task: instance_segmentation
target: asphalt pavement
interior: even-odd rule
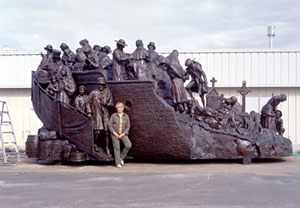
[[[72,207],[76,208],[87,207],[173,207],[228,208],[254,207],[279,208],[300,207],[300,157],[289,157],[284,159],[272,160],[255,160],[251,165],[242,165],[240,160],[216,160],[194,161],[128,161],[122,169],[115,168],[112,163],[57,164],[37,164],[37,160],[24,158],[18,163],[5,164],[0,163],[0,208],[7,208],[32,208],[36,207],[67,208]]]

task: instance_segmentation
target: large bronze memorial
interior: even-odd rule
[[[169,56],[163,57],[157,53],[155,43],[151,42],[147,45],[148,50],[144,48],[141,40],[136,41],[137,49],[131,54],[125,52],[126,42],[121,39],[115,42],[117,46],[112,54],[113,60],[107,55],[112,52],[109,46],[102,47],[97,45],[91,47],[87,39],[79,41],[81,47],[73,53],[66,43],[61,44],[62,52],[53,48],[49,45],[45,47],[47,54],[43,55],[41,63],[36,71],[32,72],[32,101],[35,112],[43,123],[37,136],[29,136],[26,145],[27,156],[41,160],[81,162],[88,160],[109,161],[113,159],[111,142],[106,124],[110,116],[115,110],[114,105],[118,102],[123,102],[125,106],[125,112],[129,115],[131,125],[129,136],[132,143],[132,148],[128,154],[131,158],[142,159],[183,159],[183,160],[240,158],[245,163],[251,163],[252,158],[280,158],[292,155],[292,144],[290,140],[282,136],[284,131],[281,113],[276,107],[287,99],[285,94],[273,96],[259,112],[245,112],[245,97],[248,92],[245,81],[239,91],[242,95],[243,101],[242,106],[234,96],[227,98],[217,92],[215,85],[216,80],[212,78],[213,85],[209,89],[206,75],[200,63],[189,59],[185,63],[186,69],[183,68],[178,59],[178,51],[174,50]],[[202,103],[195,99],[197,93],[201,99]],[[184,84],[190,77],[190,81],[185,88]]]

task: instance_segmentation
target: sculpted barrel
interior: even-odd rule
[[[27,154],[29,158],[37,158],[38,156],[38,136],[36,135],[28,135],[28,137],[26,143],[26,154]]]

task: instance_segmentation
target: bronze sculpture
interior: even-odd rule
[[[98,89],[93,90],[89,95],[86,101],[87,105],[87,111],[89,116],[93,118],[94,123],[95,143],[95,150],[99,152],[98,144],[99,138],[100,140],[100,135],[101,131],[105,131],[105,142],[106,140],[105,150],[108,155],[110,155],[109,148],[109,137],[108,139],[109,134],[108,130],[109,112],[109,108],[113,106],[113,99],[112,95],[110,91],[106,86],[106,82],[104,78],[100,77],[99,79],[98,77]]]
[[[67,104],[71,103],[70,102],[69,96],[70,98],[76,90],[76,85],[68,66],[64,66],[60,69],[59,82],[59,92],[57,98],[60,102]]]
[[[187,99],[186,92],[184,86],[184,82],[186,78],[184,74],[184,71],[179,62],[178,57],[178,51],[174,50],[173,51],[166,59],[162,61],[161,65],[163,65],[168,73],[171,79],[172,96],[173,102],[175,105],[175,110],[178,112],[182,111],[186,113],[188,109],[187,104]]]
[[[244,81],[242,82],[242,86],[238,91],[242,96],[242,111],[245,112],[246,110],[246,95],[250,92],[251,92],[246,86],[246,81]]]
[[[42,59],[38,67],[37,72],[37,78],[39,82],[39,83],[43,84],[47,84],[49,81],[49,73],[50,69],[49,65],[53,62],[53,49],[52,45],[48,44],[44,49],[48,52],[46,54],[42,54],[41,52]]]
[[[206,75],[202,68],[202,65],[198,62],[190,60],[192,59],[188,59],[185,61],[186,71],[185,76],[187,76],[188,78],[189,74],[192,78],[192,79],[188,85],[186,87],[187,90],[192,98],[193,98],[192,92],[194,92],[198,93],[201,99],[202,103],[204,107],[206,106],[205,103],[204,95],[208,92],[208,88],[207,84],[208,84]]]
[[[276,110],[275,113],[275,121],[276,129],[279,135],[283,136],[284,131],[285,133],[285,128],[283,126],[283,119],[281,118],[282,116],[282,112],[280,110]]]
[[[109,46],[105,46],[101,48],[99,54],[98,53],[99,68],[102,72],[106,80],[111,80],[112,78],[112,61],[108,55],[109,54],[111,53],[111,48]]]
[[[74,101],[74,103],[75,107],[81,111],[82,112],[86,112],[87,114],[86,104],[87,106],[87,100],[88,96],[85,93],[85,88],[82,84],[78,89],[79,90],[79,94],[76,97]]]
[[[252,158],[278,158],[292,155],[292,146],[291,141],[283,136],[284,132],[282,114],[276,107],[287,98],[284,94],[272,97],[262,109],[261,114],[253,111],[248,114],[234,96],[226,98],[223,94],[219,95],[214,85],[216,80],[212,78],[213,86],[207,94],[207,107],[202,107],[192,96],[189,100],[184,84],[187,78],[187,74],[180,64],[176,49],[166,58],[155,53],[155,45],[152,41],[148,46],[147,58],[142,61],[150,75],[147,80],[138,80],[131,71],[135,62],[140,62],[140,60],[134,60],[134,56],[124,53],[123,49],[126,44],[124,40],[117,41],[117,49],[114,50],[112,67],[103,68],[99,61],[100,52],[104,52],[101,56],[106,57],[109,52],[108,47],[96,47],[92,49],[88,41],[85,39],[80,42],[81,48],[77,49],[73,65],[60,59],[60,51],[55,49],[49,50],[48,55],[53,59],[43,59],[37,71],[32,73],[32,101],[34,109],[44,126],[39,130],[37,144],[33,144],[39,159],[44,160],[71,161],[78,162],[88,160],[112,161],[113,159],[109,153],[109,139],[112,139],[107,127],[109,116],[115,111],[110,107],[119,102],[125,103],[126,112],[130,117],[130,138],[132,145],[129,156],[142,159],[201,159],[224,158],[242,158],[244,163],[250,163]],[[112,80],[109,75],[106,80],[104,70],[112,69],[113,75]],[[79,95],[75,96],[76,86],[80,86]],[[100,141],[105,141],[104,146]]]
[[[60,46],[61,50],[63,51],[62,62],[66,65],[72,66],[75,61],[75,54],[70,50],[68,45],[66,43],[62,43]]]
[[[153,42],[149,42],[148,46],[147,44],[148,52],[149,62],[151,62],[157,60],[158,56],[159,56],[157,52],[155,51],[156,49],[155,43]]]
[[[280,94],[282,95],[274,96],[262,107],[261,114],[262,112],[261,119],[261,123],[263,128],[267,128],[276,131],[275,117],[275,113],[277,109],[277,106],[282,102],[286,101],[287,98],[285,94]]]
[[[95,70],[99,69],[99,63],[97,55],[95,54],[91,47],[92,46],[87,45],[85,47],[84,45],[83,51],[86,57],[85,62],[84,70]]]
[[[116,44],[117,48],[113,51],[113,55],[112,72],[112,79],[117,81],[126,80],[127,78],[126,63],[128,63],[130,59],[133,59],[123,51],[124,47],[127,46],[126,42],[122,39],[119,40],[115,42],[118,44]]]
[[[54,99],[58,98],[57,97],[57,93],[58,94],[60,90],[59,87],[59,83],[58,83],[55,75],[52,75],[50,79],[50,82],[46,89],[46,92]]]

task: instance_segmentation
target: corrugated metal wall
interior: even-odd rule
[[[27,88],[28,89],[23,89],[0,89],[0,100],[3,100],[7,102],[9,111],[16,136],[18,145],[24,148],[28,133],[29,134],[37,134],[38,129],[43,125],[36,115],[33,109],[31,101],[31,89]],[[12,139],[10,135],[5,135],[7,140],[11,140]]]
[[[251,87],[252,92],[247,96],[247,110],[252,109],[258,112],[270,96],[285,93],[288,95],[288,101],[279,106],[283,113],[284,125],[286,129],[285,136],[290,138],[294,145],[300,145],[300,128],[297,128],[300,115],[300,111],[298,107],[300,100],[300,50],[232,50],[228,51],[210,51],[188,52],[180,52],[179,58],[184,67],[184,61],[188,58],[194,59],[201,63],[209,79],[214,77],[219,81],[215,84],[220,92],[227,96],[235,95],[241,100],[237,90],[241,85],[243,80],[247,80],[247,86]],[[37,129],[42,125],[32,110],[30,95],[31,77],[31,71],[36,69],[41,59],[40,55],[36,53],[26,53],[18,52],[6,53],[0,52],[0,89],[0,100],[7,100],[9,105],[18,138],[22,145],[26,132],[36,133]],[[167,56],[170,53],[160,53]]]
[[[218,80],[218,87],[237,87],[241,85],[242,80],[246,80],[248,85],[254,87],[277,87],[281,86],[290,87],[300,87],[300,50],[251,50],[237,51],[231,50],[233,51],[210,51],[188,52],[180,52],[180,60],[183,65],[187,58],[194,59],[202,64],[204,70],[209,78],[214,77]],[[167,55],[169,53],[162,53],[163,55]]]
[[[41,55],[40,55],[36,53],[15,53],[17,52],[11,53],[6,53],[4,54],[0,52],[0,88],[30,88],[31,86],[31,72],[32,70],[36,70],[41,60]]]

